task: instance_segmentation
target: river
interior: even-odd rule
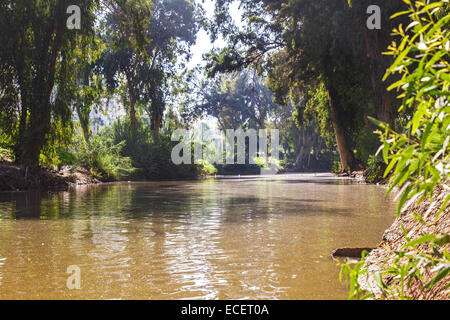
[[[338,247],[375,247],[380,242],[383,232],[395,219],[395,203],[385,195],[384,188],[335,177],[329,174],[291,174],[268,177],[248,177],[179,182],[125,183],[78,187],[70,191],[53,194],[28,193],[0,193],[0,299],[345,299],[349,290],[338,281],[339,268],[329,254]],[[68,266],[79,266],[82,289],[72,291],[66,286]]]

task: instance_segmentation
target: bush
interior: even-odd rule
[[[4,148],[0,147],[0,161],[3,161],[12,162],[14,157],[12,151]]]
[[[384,163],[383,159],[377,156],[371,155],[373,156],[370,156],[367,162],[367,167],[364,174],[366,182],[371,183],[378,183],[384,180],[384,173],[386,168],[386,164]]]
[[[154,135],[149,126],[140,123],[136,129],[132,129],[131,124],[129,120],[119,120],[110,127],[106,129],[112,140],[116,144],[125,143],[122,152],[123,155],[130,158],[134,167],[139,169],[134,176],[135,179],[144,180],[175,179],[193,178],[202,174],[203,171],[208,172],[208,169],[204,169],[202,165],[174,165],[171,159],[171,152],[178,142],[172,142],[169,133],[162,133],[158,136]]]
[[[207,161],[203,160],[200,161],[201,170],[201,174],[204,175],[212,175],[217,174],[218,170],[215,166]]]
[[[427,2],[404,0],[409,6],[409,10],[399,13],[393,16],[408,14],[412,23],[406,28],[400,25],[393,33],[402,39],[400,44],[393,42],[387,53],[397,57],[385,77],[398,72],[402,79],[392,85],[389,90],[398,89],[403,100],[401,110],[409,109],[414,110],[413,117],[409,119],[406,133],[395,133],[388,125],[372,119],[382,130],[379,131],[383,144],[380,150],[387,165],[384,176],[391,175],[389,193],[398,187],[400,201],[398,207],[398,215],[408,200],[420,202],[428,198],[433,201],[435,190],[450,191],[448,184],[450,169],[450,106],[449,102],[450,72],[449,60],[450,56],[450,18],[448,1]],[[373,275],[385,297],[401,299],[406,299],[405,290],[415,278],[424,279],[426,271],[432,275],[432,280],[423,286],[421,290],[430,290],[450,273],[450,254],[448,253],[449,235],[424,234],[419,239],[410,239],[404,227],[405,245],[400,252],[395,252],[396,257],[393,262],[378,273]],[[350,297],[370,297],[357,284],[358,276],[369,271],[362,268],[363,262],[351,269],[344,265],[343,271],[352,282]],[[446,209],[450,198],[448,193],[435,219]],[[392,276],[393,281],[388,285],[383,282],[382,274]]]
[[[132,162],[130,158],[121,155],[122,150],[125,146],[125,142],[113,143],[109,137],[103,133],[91,137],[88,144],[80,134],[75,137],[73,148],[72,150],[73,158],[66,156],[74,165],[83,167],[89,170],[93,176],[101,180],[106,180],[110,181],[126,179],[130,178],[135,173],[136,169],[132,167]]]

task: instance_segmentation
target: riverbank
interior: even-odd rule
[[[0,160],[0,191],[22,191],[39,190],[62,191],[66,190],[70,187],[80,185],[96,184],[108,182],[112,182],[115,180],[102,180],[97,178],[86,168],[71,166],[65,166],[58,170],[50,168],[40,168],[36,171],[32,172],[23,166],[15,164],[10,161]],[[350,178],[362,182],[366,182],[365,178],[364,171],[356,171],[349,174],[345,173],[339,174],[334,175],[341,178]],[[193,180],[199,178],[194,176],[180,179],[171,179],[153,180],[156,181],[174,181]],[[200,178],[220,178],[229,177],[226,175],[219,175],[201,175]]]
[[[434,196],[435,201],[425,201],[418,205],[413,200],[405,206],[400,216],[395,221],[392,226],[385,231],[380,245],[367,256],[365,266],[369,271],[369,275],[374,275],[382,269],[385,270],[394,265],[394,260],[397,256],[395,252],[402,251],[406,241],[402,227],[403,226],[408,233],[409,240],[415,240],[427,234],[446,235],[450,234],[450,206],[436,219],[444,200],[449,192],[440,188],[435,191]],[[439,283],[433,288],[429,290],[422,289],[436,274],[431,272],[430,268],[421,267],[421,269],[424,279],[414,278],[409,288],[405,287],[405,295],[413,299],[430,300],[445,300],[450,298],[450,294],[448,288],[450,281],[450,275],[448,275]],[[360,276],[359,281],[363,289],[374,293],[376,299],[393,299],[393,296],[383,296],[382,292],[379,288],[376,281],[373,276]],[[389,275],[383,275],[383,282],[388,286],[392,286],[393,277]],[[432,252],[430,247],[426,244],[418,246],[421,251],[428,252]],[[445,250],[449,250],[448,243],[445,247],[440,249],[441,253]],[[414,213],[418,213],[415,217]]]
[[[40,190],[61,191],[66,190],[71,186],[78,185],[95,184],[103,182],[94,177],[87,169],[67,166],[63,167],[59,170],[57,170],[46,168],[40,168],[33,172],[24,166],[14,164],[13,162],[2,161],[0,164],[0,191],[17,191]]]

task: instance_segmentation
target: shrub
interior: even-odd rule
[[[192,178],[202,174],[203,165],[174,165],[171,159],[171,152],[178,142],[172,142],[169,133],[162,133],[158,136],[155,136],[150,127],[141,123],[134,131],[134,133],[129,120],[119,120],[105,130],[115,144],[125,143],[122,152],[123,155],[130,158],[134,167],[139,169],[134,176],[135,179],[144,180],[171,179],[175,179]]]
[[[5,149],[1,147],[0,148],[0,161],[3,161],[12,162],[14,157],[13,158],[13,154],[11,150]]]
[[[100,134],[91,137],[88,144],[80,134],[75,137],[73,148],[73,156],[74,154],[73,164],[90,170],[91,174],[95,177],[101,180],[119,180],[129,178],[135,173],[136,169],[132,167],[132,162],[130,158],[121,155],[122,150],[125,146],[125,142],[121,142],[116,144],[105,134]]]
[[[399,98],[404,99],[400,110],[410,109],[414,111],[412,118],[408,119],[407,131],[402,133],[394,132],[388,125],[372,119],[380,128],[379,132],[383,145],[380,150],[387,165],[384,176],[391,175],[389,192],[399,188],[399,196],[398,215],[408,200],[420,203],[428,198],[431,202],[436,189],[450,191],[448,184],[450,169],[450,106],[449,102],[450,70],[449,60],[450,56],[450,28],[449,1],[430,2],[403,0],[410,8],[393,16],[408,14],[412,23],[405,28],[400,25],[393,33],[402,38],[400,43],[393,42],[388,53],[396,58],[385,77],[398,72],[402,78],[388,89],[398,89],[400,93]],[[380,273],[373,275],[385,297],[398,298],[408,298],[405,294],[405,288],[409,287],[414,278],[424,279],[423,269],[433,274],[432,280],[423,286],[422,290],[431,289],[450,273],[450,256],[448,252],[449,235],[425,234],[417,239],[409,239],[408,234],[404,229],[405,244],[400,252],[395,252],[396,257],[391,265],[383,269]],[[354,285],[360,275],[368,272],[359,264],[353,269],[346,267],[342,269]],[[351,287],[351,297],[368,297],[357,284]],[[445,210],[450,199],[450,193],[444,200],[436,218]],[[394,278],[389,285],[383,283],[382,276],[388,274]]]
[[[386,168],[386,164],[384,163],[383,159],[377,156],[371,155],[373,156],[370,156],[367,162],[367,167],[365,171],[365,180],[369,183],[378,183],[384,180],[384,173]]]

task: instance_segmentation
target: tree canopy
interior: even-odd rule
[[[176,78],[183,59],[189,56],[190,47],[195,41],[197,31],[202,21],[201,12],[197,6],[186,0],[125,0],[85,1],[36,0],[31,7],[28,1],[1,1],[0,25],[3,29],[0,39],[3,44],[0,50],[0,116],[2,140],[2,147],[14,150],[15,162],[35,168],[42,163],[52,163],[59,144],[68,144],[72,135],[72,120],[75,113],[83,130],[87,142],[90,136],[90,116],[93,105],[103,104],[102,99],[120,96],[128,112],[134,131],[138,125],[137,113],[142,109],[150,117],[152,130],[158,135],[166,107],[166,102],[172,78]],[[66,25],[68,17],[67,8],[72,5],[80,7],[81,28],[71,30]]]
[[[273,91],[278,102],[294,101],[297,105],[299,116],[305,112],[304,107],[309,105],[304,99],[313,99],[318,107],[316,112],[308,112],[310,116],[316,117],[316,123],[321,123],[321,133],[326,134],[325,130],[332,130],[340,155],[342,169],[357,168],[360,162],[366,160],[363,155],[355,155],[354,151],[367,133],[367,116],[375,116],[389,123],[394,123],[396,104],[391,94],[386,91],[388,84],[382,81],[383,72],[391,60],[381,55],[387,45],[392,23],[389,18],[391,14],[400,10],[403,4],[402,0],[386,2],[380,1],[383,7],[382,30],[368,30],[366,26],[368,1],[353,2],[350,6],[347,0],[332,1],[310,1],[306,0],[286,1],[241,1],[245,28],[239,28],[234,25],[227,9],[232,0],[221,0],[216,2],[216,17],[213,29],[215,33],[219,32],[227,39],[229,44],[226,48],[212,52],[210,56],[209,71],[211,75],[238,69],[251,65],[267,75],[269,88]],[[374,151],[370,147],[376,146],[376,137],[372,136],[373,143],[368,143],[370,150],[361,152],[366,155]],[[324,94],[315,94],[322,90]]]

